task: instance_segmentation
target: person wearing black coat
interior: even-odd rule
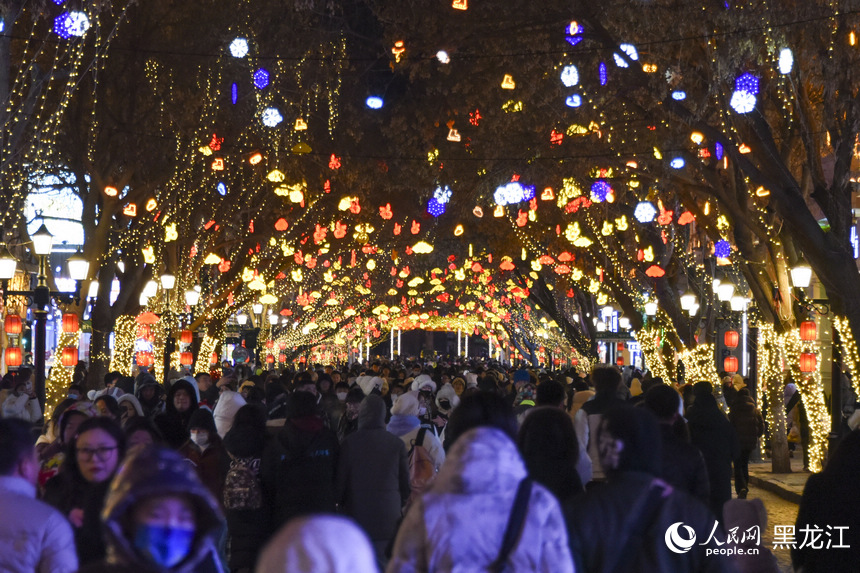
[[[190,438],[189,423],[192,415],[198,407],[197,391],[186,379],[180,379],[175,381],[168,392],[165,411],[155,417],[153,421],[163,436],[166,445],[174,449],[178,449]]]
[[[738,391],[734,401],[731,405],[729,419],[737,434],[739,443],[739,455],[734,461],[735,490],[739,498],[745,499],[748,491],[749,473],[749,460],[752,453],[755,449],[759,438],[764,433],[764,422],[761,412],[757,409],[748,389],[744,387]]]
[[[648,389],[644,396],[644,406],[655,414],[660,424],[662,452],[663,452],[660,477],[670,484],[689,493],[707,505],[710,501],[710,483],[704,458],[698,448],[690,444],[689,433],[684,420],[678,411],[682,401],[681,395],[671,386],[661,383]]]
[[[384,568],[385,561],[384,552],[396,534],[403,507],[410,496],[409,474],[406,447],[401,439],[387,431],[385,425],[386,409],[384,401],[380,396],[370,394],[361,404],[358,420],[358,430],[347,436],[341,445],[336,485],[336,498],[346,514],[353,518],[367,534],[374,548],[379,565]]]
[[[273,506],[272,526],[269,531],[275,531],[291,518],[312,513],[333,513],[336,508],[334,482],[338,451],[337,435],[330,429],[325,427],[323,421],[317,414],[316,396],[307,392],[298,391],[289,396],[286,407],[286,422],[276,437],[265,448],[261,465],[261,470],[264,492]]]
[[[695,400],[686,413],[692,444],[700,450],[705,460],[711,489],[709,507],[722,523],[722,510],[724,503],[731,498],[732,462],[739,454],[739,446],[736,432],[726,416],[719,408],[713,393],[713,386],[708,382],[699,382],[694,385]]]
[[[235,416],[232,428],[223,439],[223,445],[227,453],[223,459],[224,465],[222,473],[225,477],[232,466],[241,465],[249,469],[260,479],[261,461],[268,439],[265,408],[259,405],[247,404],[239,409]],[[271,512],[270,506],[264,503],[259,509],[235,509],[225,508],[228,532],[228,546],[229,564],[231,571],[253,571],[258,556],[271,533],[268,526]]]

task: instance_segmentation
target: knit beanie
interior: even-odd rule
[[[413,416],[418,416],[419,404],[417,392],[411,391],[403,394],[398,398],[391,411],[392,415]]]

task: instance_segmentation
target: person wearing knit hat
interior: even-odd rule
[[[179,449],[179,453],[193,464],[201,481],[217,499],[221,499],[223,485],[221,477],[221,470],[226,454],[216,428],[212,412],[205,408],[198,408],[191,416],[189,423],[190,439]]]
[[[357,378],[356,382],[366,396],[370,394],[375,391],[380,394],[384,381],[380,376],[365,376]]]
[[[424,391],[428,390],[432,393],[436,392],[437,385],[429,375],[425,374],[421,374],[414,379],[411,386],[411,390]]]
[[[421,427],[421,423],[419,419],[420,400],[417,392],[412,391],[405,393],[398,398],[391,411],[392,415],[386,429],[393,434],[399,437],[404,443],[408,451],[412,449]],[[445,453],[441,442],[431,428],[425,434],[423,445],[431,458],[437,471],[444,461]]]
[[[528,382],[532,379],[528,371],[524,369],[520,369],[515,372],[513,378],[514,384],[517,385]]]
[[[461,377],[456,377],[450,382],[457,396],[462,395],[466,388],[466,384],[465,380]]]

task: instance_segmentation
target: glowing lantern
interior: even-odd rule
[[[20,347],[10,347],[5,350],[5,360],[7,367],[13,368],[18,367],[22,364],[22,352]]]
[[[616,364],[619,366],[623,366],[624,364],[624,358],[619,356],[616,360]]]
[[[190,330],[183,330],[180,334],[180,342],[184,344],[191,344],[193,341],[193,332]]]
[[[739,339],[739,335],[737,331],[730,330],[725,332],[724,337],[724,345],[728,348],[733,349],[738,346]]]
[[[62,331],[65,333],[73,333],[78,331],[79,326],[78,315],[71,313],[65,313],[62,317]]]
[[[802,341],[814,341],[817,336],[817,329],[816,325],[814,321],[803,321],[800,326],[800,337]]]
[[[730,374],[735,374],[738,370],[738,358],[733,356],[729,356],[724,359],[723,367],[724,371]]]
[[[73,367],[77,365],[78,361],[78,351],[77,347],[71,346],[70,347],[66,347],[62,350],[61,361],[63,366],[68,367]]]
[[[193,354],[190,352],[180,352],[180,364],[184,366],[189,366],[193,364]]]
[[[4,329],[7,335],[20,335],[23,327],[21,317],[17,315],[13,315],[9,314],[11,315],[7,315],[4,321]]]
[[[578,358],[574,356],[571,360],[570,362],[572,366],[574,366],[578,365],[579,361],[579,359]]]
[[[209,365],[214,365],[218,363],[218,358],[219,360],[218,354],[214,351],[213,351],[210,356]]]
[[[800,368],[801,373],[811,373],[815,371],[817,367],[817,362],[816,355],[813,353],[805,352],[800,354],[799,362]]]
[[[268,364],[273,364],[275,360],[273,355],[269,354],[268,354],[266,358],[267,365]]]
[[[267,349],[271,349],[274,348],[274,341],[270,339],[266,343],[266,347]]]
[[[154,362],[152,352],[146,351],[141,351],[136,354],[136,361],[138,366],[143,367],[151,367]]]

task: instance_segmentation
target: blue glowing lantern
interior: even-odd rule
[[[735,82],[735,91],[745,91],[753,95],[758,95],[759,91],[759,78],[748,72],[738,77]]]
[[[670,162],[670,166],[674,169],[682,169],[685,165],[685,161],[683,158],[679,157],[674,157]]]
[[[724,151],[722,144],[718,142],[716,142],[714,147],[715,153],[715,157],[718,161],[723,159]]]
[[[745,114],[754,110],[759,90],[759,79],[752,74],[747,72],[738,77],[735,81],[735,88],[730,100],[730,105],[738,114]]]
[[[59,36],[64,39],[69,39],[72,37],[81,37],[90,28],[90,22],[88,17],[85,13],[78,11],[65,12],[55,18],[53,31]]]
[[[227,188],[224,182],[219,182],[216,187],[217,192],[222,196],[226,196],[227,192]]]
[[[685,100],[687,96],[686,92],[680,90],[676,90],[671,93],[672,100],[673,99],[677,101],[681,101]]]
[[[511,182],[496,188],[494,195],[494,200],[497,205],[504,206],[521,202],[529,201],[535,197],[535,186],[526,186],[519,182]]]
[[[237,103],[238,99],[238,87],[237,83],[233,83],[231,89],[231,101],[234,106]]]
[[[427,207],[427,211],[430,215],[434,217],[438,217],[445,213],[446,209],[446,203],[442,203],[434,197],[428,201]]]
[[[582,102],[582,97],[578,94],[573,94],[566,98],[565,102],[568,107],[576,108],[581,106]]]
[[[566,28],[566,34],[565,39],[570,45],[574,46],[581,42],[584,36],[584,27],[577,22],[573,20]]]
[[[657,215],[657,210],[651,202],[645,201],[641,201],[636,205],[634,212],[634,217],[641,223],[645,224],[653,222]]]
[[[603,180],[598,180],[592,183],[590,190],[591,192],[591,200],[594,202],[602,202],[606,201],[608,195],[613,191],[609,183]]]
[[[605,63],[601,62],[598,69],[600,85],[603,86],[607,84],[608,80],[607,68]]]
[[[269,85],[270,81],[270,75],[268,71],[262,68],[260,68],[254,73],[253,78],[253,82],[256,88],[261,90],[265,88]]]
[[[366,99],[366,106],[371,109],[381,109],[384,103],[382,98],[378,96],[371,96]]]
[[[714,243],[714,253],[715,257],[720,258],[726,258],[730,257],[731,253],[731,246],[728,240],[720,240]]]

